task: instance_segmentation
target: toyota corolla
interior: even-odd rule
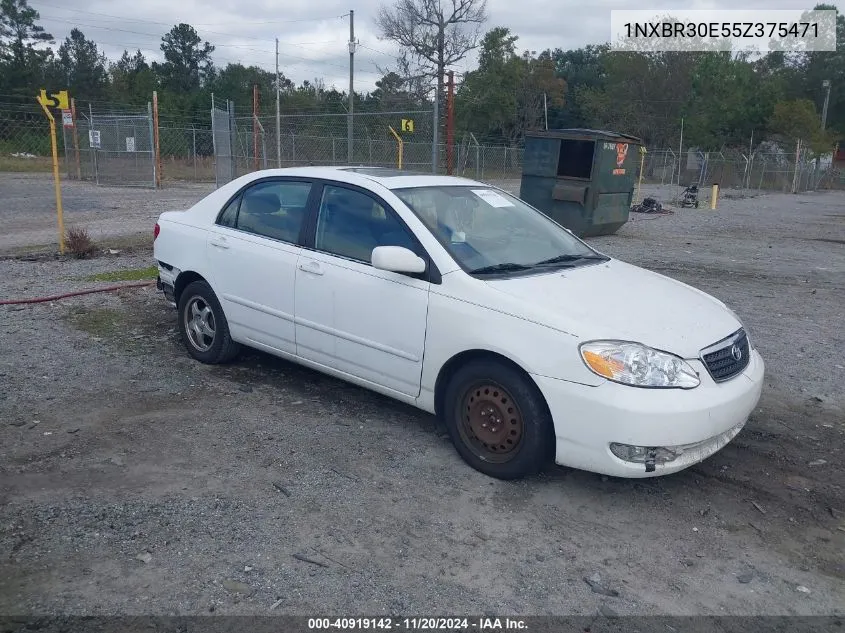
[[[177,310],[179,329],[188,353],[200,363],[232,362],[243,347],[261,350],[400,400],[441,417],[460,456],[475,469],[496,478],[511,479],[535,473],[549,462],[619,477],[647,477],[677,472],[714,454],[738,434],[760,398],[765,365],[739,317],[720,300],[682,283],[604,255],[520,199],[490,185],[462,178],[410,174],[390,169],[309,167],[253,172],[224,185],[187,210],[162,214],[155,227],[154,255],[159,267],[158,287]]]

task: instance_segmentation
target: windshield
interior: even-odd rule
[[[550,219],[517,198],[489,187],[479,186],[428,186],[393,190],[395,194],[420,218],[462,267],[469,272],[476,274],[540,271],[555,267],[583,265],[594,259],[608,259],[594,251]]]

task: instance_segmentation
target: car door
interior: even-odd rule
[[[292,355],[296,353],[294,314],[296,267],[301,250],[299,243],[313,185],[309,180],[277,179],[261,180],[247,187],[226,206],[209,235],[207,249],[213,286],[225,313],[231,330],[237,340],[260,347],[264,346]]]
[[[429,284],[424,275],[411,276],[375,269],[370,262],[373,247],[387,245],[405,246],[427,258],[425,252],[407,227],[390,207],[365,190],[343,185],[326,183],[321,189],[316,216],[296,271],[296,337],[299,356],[408,396],[419,395],[428,308]]]

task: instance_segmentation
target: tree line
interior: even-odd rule
[[[486,0],[398,0],[381,8],[376,20],[383,38],[397,43],[401,52],[392,67],[384,69],[374,90],[354,95],[356,112],[431,109],[436,98],[445,117],[445,78],[449,70],[473,51],[479,52],[476,68],[458,76],[454,104],[457,135],[471,131],[480,142],[518,145],[527,129],[586,127],[614,130],[642,137],[650,147],[670,147],[677,142],[683,118],[685,145],[714,151],[727,147],[748,147],[750,139],[798,140],[823,153],[845,135],[845,16],[837,15],[837,50],[832,52],[773,52],[760,56],[723,52],[617,52],[604,43],[574,49],[520,50],[518,35],[505,26],[487,27]],[[162,61],[149,60],[139,51],[126,50],[118,60],[108,60],[93,40],[76,27],[55,49],[56,39],[39,24],[39,13],[24,0],[0,0],[0,104],[33,98],[41,87],[66,88],[79,101],[145,106],[155,89],[166,108],[161,117],[207,123],[211,96],[233,100],[243,113],[252,108],[253,86],[258,85],[263,114],[269,114],[275,99],[275,74],[255,66],[231,63],[219,68],[212,60],[215,47],[187,23],[177,24],[161,37]],[[348,94],[317,79],[296,84],[281,73],[280,87],[285,112],[345,113]],[[826,132],[821,129],[820,113],[825,95],[824,80],[831,80]],[[815,9],[836,9],[830,5],[817,5]]]

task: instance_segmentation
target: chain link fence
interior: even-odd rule
[[[250,171],[276,167],[349,164],[347,114],[287,113],[280,115],[278,129],[275,116],[236,116],[233,102],[217,102],[206,121],[189,123],[160,119],[158,130],[161,180],[164,186],[181,182],[211,182],[219,186]],[[762,141],[752,152],[740,150],[709,152],[663,148],[648,149],[643,161],[643,183],[647,184],[706,187],[717,182],[721,188],[754,192],[798,192],[821,188],[845,188],[843,173],[824,162],[818,172],[811,152],[799,147]],[[74,128],[65,128],[57,112],[58,147],[66,177],[110,185],[156,187],[156,163],[154,123],[150,104],[130,112],[116,113],[80,110]],[[356,112],[353,118],[352,164],[391,167],[399,165],[399,144],[394,133],[402,139],[402,168],[427,174],[432,172],[432,111],[420,110],[378,112]],[[51,165],[49,124],[36,105],[0,111],[0,170],[27,171],[49,171]],[[479,143],[473,132],[457,132],[450,157],[442,135],[438,149],[440,173],[446,173],[450,166],[453,174],[481,180],[520,179],[522,166],[523,147]]]
[[[161,177],[164,183],[196,182],[215,182],[214,138],[212,128],[206,126],[176,122],[162,122],[159,126],[159,151],[161,159]]]
[[[400,158],[397,134],[402,141],[401,167],[410,171],[431,171],[432,157],[432,111],[410,110],[406,111],[359,112],[352,115],[352,145],[350,153],[348,126],[349,117],[345,114],[280,114],[277,137],[275,116],[265,116],[256,121],[267,132],[267,157],[269,166],[287,167],[303,165],[344,165],[348,164],[390,167],[398,167]],[[245,120],[244,127],[249,129],[251,122]]]
[[[693,149],[684,152],[683,160],[679,161],[677,152],[670,149],[648,150],[643,163],[643,182],[649,184],[672,184],[682,187],[693,185],[704,187],[717,184],[724,189],[735,189],[749,192],[756,191],[802,192],[812,190],[823,183],[822,178],[830,168],[826,166],[816,174],[815,161],[809,152],[800,148],[778,147],[767,143],[747,154],[737,150],[728,150],[717,152],[704,152]]]
[[[52,167],[50,134],[48,121],[38,105],[32,106],[18,106],[0,107],[0,170],[31,171],[49,171]],[[57,134],[57,146],[60,157],[66,153],[64,140],[60,131]],[[61,127],[61,119],[57,118],[56,124]]]
[[[76,119],[74,128],[61,127],[62,144],[68,149],[64,153],[65,170],[69,178],[91,180],[98,184],[116,186],[156,187],[156,171],[154,145],[154,130],[151,106],[137,114],[120,114],[84,112]]]

